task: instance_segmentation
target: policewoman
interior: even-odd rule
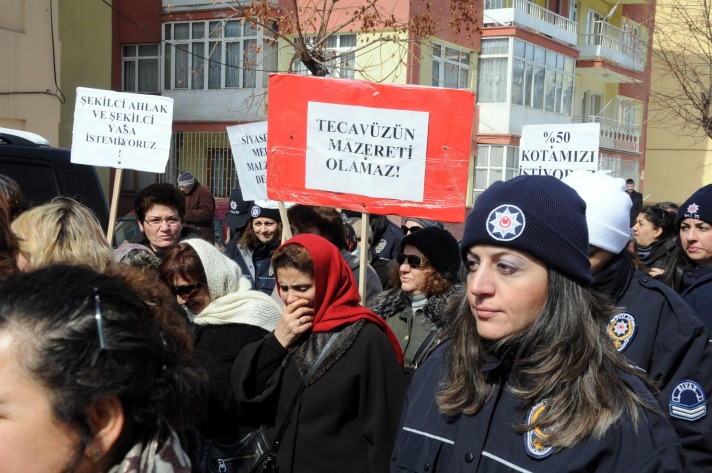
[[[574,189],[586,203],[586,216],[589,234],[589,257],[593,279],[593,288],[607,295],[618,309],[610,319],[606,331],[615,348],[637,367],[646,373],[659,389],[658,400],[668,415],[680,439],[685,459],[685,471],[712,471],[712,416],[707,411],[707,403],[712,391],[712,349],[708,342],[709,333],[703,322],[678,294],[665,285],[633,267],[630,254],[626,247],[629,237],[629,209],[632,204],[626,190],[625,181],[600,172],[593,173],[580,171],[568,175],[562,181]]]
[[[466,290],[453,314],[446,341],[437,348],[414,375],[405,399],[404,409],[391,462],[391,472],[549,472],[627,471],[636,472],[683,471],[681,448],[674,430],[662,413],[641,375],[618,354],[603,329],[613,314],[612,307],[592,289],[584,202],[573,189],[551,176],[521,176],[506,182],[497,182],[480,195],[468,217],[460,247],[468,273]]]

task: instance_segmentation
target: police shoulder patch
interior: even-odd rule
[[[608,335],[613,341],[615,348],[620,352],[626,349],[635,336],[637,329],[635,318],[630,313],[617,313],[610,320],[608,328]]]
[[[703,388],[697,383],[690,380],[683,380],[678,383],[673,390],[670,398],[669,407],[671,417],[692,422],[705,417],[706,413],[706,398]]]
[[[524,433],[525,447],[528,455],[536,459],[542,459],[551,455],[554,449],[550,446],[547,447],[543,445],[543,440],[545,440],[548,435],[545,431],[537,427]],[[538,403],[531,408],[527,414],[526,423],[531,424],[536,421],[546,407],[547,402],[545,400]]]
[[[379,254],[384,250],[388,243],[386,239],[380,239],[376,246],[375,247],[375,251],[378,255]]]
[[[526,221],[524,214],[519,207],[513,205],[503,204],[492,210],[488,216],[486,226],[487,231],[492,238],[499,241],[510,241],[519,237],[522,233],[525,227]]]

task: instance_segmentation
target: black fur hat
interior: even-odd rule
[[[461,261],[460,252],[458,243],[454,237],[449,231],[434,226],[425,228],[409,234],[402,239],[400,243],[400,250],[402,254],[405,245],[410,245],[418,249],[426,258],[430,262],[434,269],[446,279],[452,282],[457,282]]]

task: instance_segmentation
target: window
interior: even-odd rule
[[[596,11],[590,10],[588,12],[586,35],[587,33],[587,44],[592,45],[603,45],[604,29],[604,16]]]
[[[164,49],[165,89],[172,89],[267,88],[268,72],[277,72],[277,43],[261,28],[244,19],[223,20],[167,23],[164,26]],[[271,27],[276,30],[276,23]]]
[[[234,187],[233,184],[237,182],[237,178],[230,149],[224,148],[209,148],[207,151],[209,162],[209,179],[210,183],[209,188],[215,197],[228,197]]]
[[[356,56],[355,49],[357,41],[357,34],[337,34],[328,37],[326,41],[326,47],[325,51],[327,59],[324,65],[329,72],[328,77],[353,79],[355,77],[356,61]],[[305,75],[312,74],[300,60],[296,66],[295,73]],[[314,43],[315,37],[306,37],[307,47],[311,47]]]
[[[511,179],[518,174],[518,148],[509,146],[487,145],[478,145],[475,165],[474,188],[474,194],[475,198],[496,181],[506,181]]]
[[[468,52],[437,44],[433,44],[433,73],[432,86],[439,87],[464,89],[469,87],[469,75],[470,53]]]
[[[137,45],[124,45],[122,48],[123,59],[122,64],[122,91],[128,92],[145,93],[156,93],[160,92],[159,70],[159,55],[160,53],[158,44],[141,44]]]
[[[513,38],[483,39],[478,70],[478,103],[507,103],[508,89],[511,85],[511,103],[541,110],[570,116],[572,114],[575,64],[573,59],[538,46]],[[511,84],[508,77],[511,69]],[[508,49],[512,44],[511,55]],[[511,56],[511,68],[508,64]]]

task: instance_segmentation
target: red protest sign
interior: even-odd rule
[[[475,100],[474,94],[466,90],[380,84],[351,80],[309,77],[277,73],[269,78],[267,185],[268,197],[276,200],[337,207],[363,212],[400,215],[454,222],[464,222],[470,150]]]

